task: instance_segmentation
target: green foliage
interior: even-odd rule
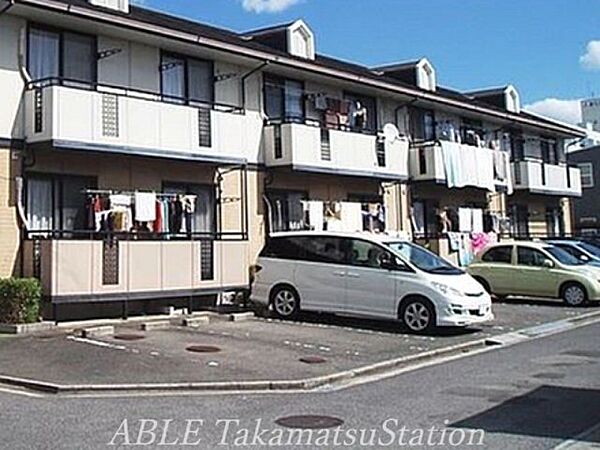
[[[21,323],[34,323],[39,320],[41,296],[41,287],[38,279],[26,278],[8,278],[6,279],[0,279],[0,323],[16,324]]]

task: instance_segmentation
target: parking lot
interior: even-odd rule
[[[395,323],[316,314],[303,314],[296,321],[288,322],[262,317],[242,322],[215,321],[195,327],[171,327],[167,329],[147,332],[138,331],[133,323],[118,326],[113,336],[91,339],[81,339],[64,330],[48,334],[0,339],[0,374],[62,384],[99,384],[295,380],[319,376],[362,367],[400,357],[413,355],[597,311],[599,307],[569,308],[557,302],[514,300],[495,304],[496,321],[477,328],[443,330],[432,335],[420,336],[409,334]],[[200,346],[203,353],[188,351],[191,346]]]

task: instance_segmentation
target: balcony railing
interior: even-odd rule
[[[509,156],[507,152],[452,142],[440,141],[423,143],[410,148],[410,176],[413,181],[433,181],[440,184],[446,184],[450,187],[472,187],[490,190],[512,191],[512,184],[510,169]],[[452,158],[444,155],[444,151],[454,151]]]
[[[272,167],[289,167],[295,170],[361,176],[369,176],[378,178],[403,180],[408,178],[408,141],[400,136],[394,140],[389,140],[375,133],[349,129],[322,127],[318,121],[300,120],[298,121],[284,121],[280,123],[267,123],[264,140],[265,160],[266,165]]]
[[[197,102],[179,98],[165,96],[159,93],[103,84],[90,84],[56,78],[50,78],[29,83],[25,99],[26,123],[25,131],[27,143],[51,142],[54,146],[72,149],[99,151],[108,151],[149,156],[159,156],[213,162],[257,162],[262,121],[258,113],[245,111],[239,106],[216,103]]]
[[[513,176],[515,183],[515,189],[522,190],[527,190],[533,193],[538,193],[542,194],[580,197],[582,193],[580,169],[564,164],[548,164],[539,160],[524,160],[522,161],[516,161],[512,164]]]

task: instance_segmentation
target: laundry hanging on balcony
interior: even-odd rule
[[[505,152],[447,141],[440,141],[441,153],[446,179],[447,186],[452,188],[475,187],[485,189],[491,192],[496,192],[498,186],[504,186],[512,192],[512,181],[510,171],[510,161]]]

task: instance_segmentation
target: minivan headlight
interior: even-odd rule
[[[463,293],[457,289],[454,288],[445,284],[436,282],[432,282],[432,285],[440,292],[445,295],[459,296],[463,296]]]

